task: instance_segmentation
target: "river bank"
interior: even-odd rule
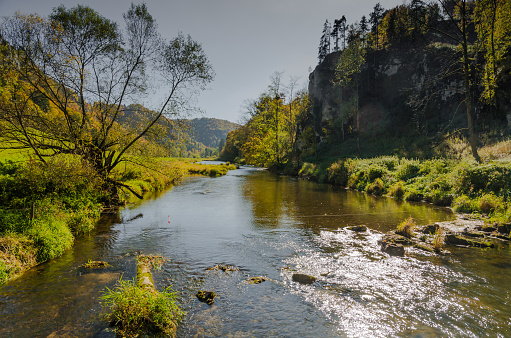
[[[490,161],[480,164],[470,160],[458,160],[436,159],[424,160],[399,158],[395,156],[384,156],[367,159],[340,159],[334,162],[314,163],[304,163],[298,173],[300,177],[339,186],[377,196],[386,196],[399,200],[417,202],[424,202],[439,206],[451,207],[457,213],[471,214],[471,218],[478,218],[488,223],[511,224],[511,203],[510,199],[511,183],[511,163],[506,161]]]
[[[0,215],[0,284],[17,277],[31,267],[60,256],[72,246],[76,237],[86,235],[94,229],[102,210],[106,208],[115,211],[121,205],[134,202],[135,196],[163,190],[178,183],[183,177],[190,175],[205,175],[214,177],[223,175],[236,167],[227,165],[205,165],[168,158],[157,158],[149,159],[133,158],[123,166],[113,173],[112,178],[126,187],[116,192],[106,188],[104,182],[93,170],[82,163],[78,158],[71,156],[61,156],[50,159],[46,165],[33,161],[22,164],[7,162],[0,163],[0,182],[1,194]]]

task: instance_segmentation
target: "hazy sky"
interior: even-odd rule
[[[215,79],[207,91],[201,93],[198,103],[207,116],[238,122],[243,102],[248,99],[255,99],[268,87],[270,75],[276,71],[284,71],[283,82],[288,82],[290,76],[300,77],[300,87],[306,87],[309,67],[314,68],[317,64],[318,46],[325,18],[331,22],[345,15],[349,24],[359,20],[364,15],[368,15],[378,0],[203,0],[146,0],[150,12],[157,21],[160,33],[167,39],[175,37],[179,31],[191,35],[193,39],[201,43],[212,64],[216,74]],[[116,0],[0,0],[0,16],[8,16],[17,11],[25,14],[36,13],[46,17],[54,7],[63,4],[69,8],[79,4],[88,5],[107,18],[123,24],[122,15],[129,7],[131,1]],[[386,9],[402,4],[404,0],[380,0],[381,5]]]

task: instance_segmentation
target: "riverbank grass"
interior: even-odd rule
[[[77,156],[69,155],[59,155],[47,159],[47,164],[32,160],[18,163],[7,160],[0,162],[0,284],[13,278],[32,266],[60,256],[72,246],[76,237],[90,233],[95,227],[104,205],[116,207],[112,203],[123,202],[132,197],[128,190],[111,190],[105,183],[105,179],[100,176]],[[212,176],[222,176],[235,167],[227,165],[204,165],[167,158],[140,158],[129,158],[125,165],[121,164],[110,178],[130,187],[141,195],[147,192],[161,190],[179,181],[183,176],[198,174]]]
[[[176,294],[170,287],[158,292],[150,288],[138,287],[135,282],[119,280],[119,285],[112,289],[108,289],[102,297],[103,304],[107,307],[109,312],[106,318],[111,324],[117,328],[117,334],[120,336],[138,336],[142,334],[152,334],[168,336],[175,336],[178,322],[182,319],[184,313],[179,307],[176,302]]]
[[[384,195],[406,201],[424,201],[435,205],[452,207],[456,212],[471,213],[475,216],[488,216],[489,221],[501,223],[511,223],[511,161],[503,159],[490,160],[481,164],[466,159],[458,160],[440,158],[424,160],[400,158],[396,156],[384,156],[368,159],[340,159],[334,162],[316,164],[304,163],[298,175],[324,182],[375,195]]]

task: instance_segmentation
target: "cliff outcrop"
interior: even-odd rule
[[[368,51],[359,76],[358,88],[338,86],[334,84],[337,64],[342,52],[329,53],[309,76],[309,93],[312,104],[312,115],[316,134],[321,142],[335,134],[338,139],[343,139],[357,128],[357,117],[360,135],[370,136],[379,135],[399,136],[414,134],[433,136],[440,131],[445,132],[466,128],[467,120],[465,111],[462,74],[456,71],[459,66],[459,55],[454,46],[443,43],[434,43],[427,45],[402,45],[384,50]],[[511,57],[508,57],[500,72],[496,107],[485,105],[479,99],[483,88],[474,88],[476,124],[481,126],[490,120],[501,125],[511,125],[511,72]],[[358,94],[358,114],[349,104]],[[476,67],[474,67],[474,76],[478,76]]]

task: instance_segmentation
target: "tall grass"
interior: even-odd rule
[[[117,327],[119,336],[138,336],[142,334],[155,334],[169,336],[175,336],[178,321],[179,322],[184,314],[176,302],[176,294],[172,291],[170,287],[165,289],[161,292],[156,292],[149,288],[137,287],[134,282],[119,280],[119,285],[112,290],[109,288],[101,298],[104,304],[109,310],[107,317],[111,324]]]

